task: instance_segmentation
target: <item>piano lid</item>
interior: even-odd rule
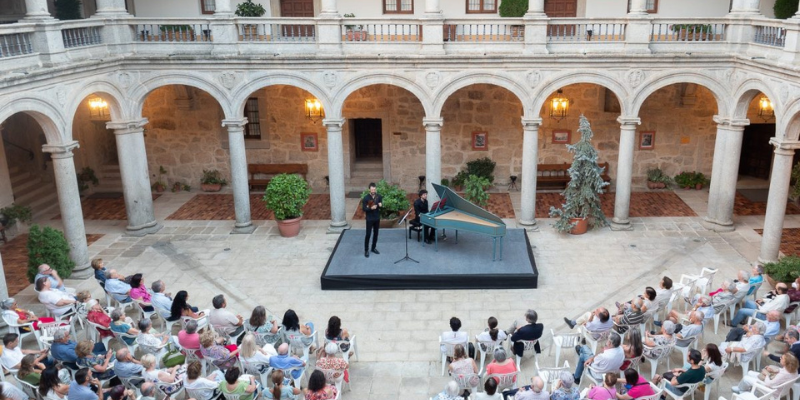
[[[451,189],[447,187],[432,183],[432,185],[440,200],[446,198],[445,208],[450,207],[487,220],[493,221],[499,224],[505,225],[501,218],[474,204],[461,197]]]

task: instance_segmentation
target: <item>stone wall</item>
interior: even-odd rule
[[[92,121],[90,115],[90,110],[88,104],[88,99],[94,97],[91,96],[83,100],[80,107],[78,107],[72,128],[73,139],[80,143],[80,148],[75,151],[74,154],[76,173],[79,173],[85,167],[90,167],[98,174],[102,165],[109,163],[117,164],[117,158],[116,139],[112,131],[106,128],[106,121]]]

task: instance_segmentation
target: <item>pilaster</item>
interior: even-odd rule
[[[327,233],[339,233],[344,230],[350,228],[346,218],[344,171],[344,156],[343,151],[342,128],[345,121],[343,118],[327,118],[322,121],[323,126],[327,128],[328,148],[328,170],[331,208],[331,222]]]
[[[231,180],[231,186],[233,191],[236,222],[231,234],[251,234],[255,229],[251,221],[250,200],[247,167],[246,152],[244,138],[244,129],[247,122],[246,118],[240,119],[227,119],[222,121],[222,126],[227,128],[228,132],[230,160]]]
[[[523,137],[523,146],[521,179],[521,214],[517,224],[530,228],[535,227],[537,223],[535,217],[537,172],[538,160],[538,130],[542,123],[541,118],[528,118],[522,117]]]

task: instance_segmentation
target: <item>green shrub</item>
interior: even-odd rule
[[[88,183],[89,181],[95,186],[99,186],[99,180],[96,175],[94,170],[90,167],[84,167],[78,175],[77,175],[79,191],[83,191],[89,188]]]
[[[451,183],[453,187],[463,187],[469,175],[466,171],[461,171],[457,173],[457,174],[453,179]]]
[[[792,255],[781,258],[778,262],[768,263],[764,264],[764,272],[777,282],[783,282],[791,284],[800,274],[800,257]]]
[[[27,276],[31,283],[38,272],[39,265],[43,264],[47,264],[58,272],[59,276],[63,278],[68,278],[71,274],[75,265],[69,256],[70,248],[62,232],[50,227],[41,228],[37,225],[34,225],[30,228],[27,246],[29,258]]]
[[[487,178],[475,175],[469,175],[465,183],[465,199],[482,207],[486,207],[488,203],[489,195],[485,190],[491,185]]]
[[[789,197],[796,202],[800,197],[800,162],[793,167],[791,174],[791,179],[793,183],[791,189]],[[0,210],[0,213],[2,213],[2,210]]]
[[[267,208],[273,212],[277,220],[283,220],[301,217],[303,208],[307,202],[311,193],[308,183],[300,175],[294,174],[279,174],[270,180],[263,198]]]
[[[502,0],[499,7],[498,12],[501,17],[523,17],[527,13],[528,7],[528,0]]]
[[[81,4],[82,4],[80,0],[56,0],[55,3],[56,18],[60,20],[73,20],[82,18],[81,13]]]
[[[28,223],[32,222],[32,210],[30,207],[16,204],[11,204],[13,205],[0,209],[0,223],[5,227],[9,228],[15,225],[17,221]]]
[[[697,172],[682,172],[674,177],[674,181],[678,186],[683,188],[688,187],[693,187],[698,184],[706,185],[710,182],[703,173]]]
[[[266,12],[265,8],[261,4],[253,3],[252,0],[247,0],[246,2],[238,4],[235,11],[235,15],[241,17],[259,17],[263,16]]]
[[[207,170],[203,169],[203,176],[201,179],[201,184],[215,184],[226,185],[227,181],[224,179],[219,171],[215,169],[211,170]]]
[[[466,170],[467,176],[474,175],[485,178],[489,181],[489,184],[493,183],[494,178],[493,175],[496,166],[496,162],[487,157],[482,158],[467,162],[467,166]]]
[[[376,186],[377,193],[382,196],[382,207],[380,210],[380,215],[382,219],[393,219],[397,217],[400,211],[406,211],[410,206],[406,192],[397,185],[392,185],[384,180],[380,180]],[[360,194],[362,199],[370,192],[366,190]]]
[[[776,1],[773,7],[774,14],[777,19],[787,19],[792,17],[798,10],[798,0],[776,0]]]
[[[445,178],[446,179],[441,179],[441,186],[449,187],[450,186],[450,182],[449,180]]]

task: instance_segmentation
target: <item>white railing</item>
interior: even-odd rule
[[[443,27],[444,40],[451,42],[520,42],[524,41],[524,21],[520,18],[483,18],[479,19],[449,19],[445,20]]]
[[[134,32],[134,41],[139,42],[210,42],[212,39],[209,21],[205,19],[195,19],[161,18],[158,19],[144,18],[129,19],[129,25]]]
[[[307,43],[312,42],[316,42],[316,20],[312,18],[272,18],[268,19],[260,18],[237,18],[237,30],[239,34],[239,40],[247,42],[285,42],[292,43],[303,42]]]
[[[786,32],[784,25],[781,21],[767,22],[763,22],[759,21],[758,23],[754,23],[755,32],[753,42],[754,43],[770,46],[783,48],[785,46]]]
[[[725,35],[725,31],[727,24],[723,19],[695,18],[694,19],[666,20],[652,20],[650,42],[723,42],[726,40]]]
[[[33,52],[31,37],[35,27],[31,24],[8,24],[0,27],[0,58],[4,58],[34,53]]]
[[[619,19],[600,20],[596,19],[586,20],[576,20],[573,18],[563,18],[561,19],[550,19],[548,23],[547,38],[548,42],[581,42],[585,41],[606,42],[620,42],[625,40],[625,34],[627,26],[627,21]]]
[[[101,30],[104,24],[102,20],[87,20],[80,20],[66,21],[62,24],[61,29],[63,43],[65,48],[74,48],[102,44]]]
[[[343,42],[418,42],[422,41],[422,26],[419,19],[400,19],[396,18],[384,19],[348,19],[343,20],[341,32]]]

